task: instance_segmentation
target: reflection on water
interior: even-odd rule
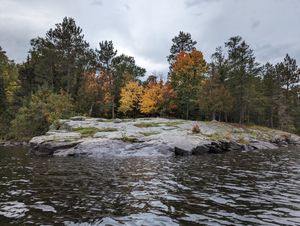
[[[9,150],[1,148],[0,154],[0,226],[8,223],[32,225],[135,225],[208,225],[300,225],[300,151],[296,150],[231,153],[224,155],[213,155],[178,158],[174,157],[158,158],[135,158],[103,159],[81,158],[33,158],[25,154],[24,150]]]

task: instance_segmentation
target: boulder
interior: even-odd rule
[[[251,149],[251,148],[255,150],[263,150],[268,149],[273,150],[271,149],[276,149],[279,147],[269,142],[256,140],[252,140],[248,145],[249,148]]]
[[[193,155],[200,155],[209,153],[210,147],[210,145],[208,144],[202,144],[204,145],[200,145],[193,149],[192,152]]]

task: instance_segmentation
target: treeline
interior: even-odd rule
[[[146,79],[142,79],[146,73],[145,69],[137,65],[133,57],[122,54],[118,54],[111,41],[103,41],[99,43],[98,49],[92,49],[84,38],[81,28],[76,25],[74,19],[65,17],[63,21],[48,31],[44,37],[38,37],[31,40],[31,47],[26,61],[21,64],[16,64],[7,58],[6,53],[0,48],[0,138],[26,140],[47,131],[50,124],[59,118],[66,118],[77,114],[95,117],[105,117],[109,118],[122,117],[157,116],[196,119],[218,120],[239,123],[253,123],[300,133],[300,109],[299,100],[300,96],[299,77],[300,71],[294,59],[287,55],[282,62],[273,65],[269,63],[265,65],[260,65],[256,62],[253,51],[240,36],[230,38],[223,48],[219,46],[208,64],[204,59],[202,52],[195,47],[196,43],[189,33],[180,32],[173,40],[168,58],[169,66],[168,80],[164,81],[160,75],[151,75]]]

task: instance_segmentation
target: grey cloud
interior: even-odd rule
[[[254,29],[258,27],[259,26],[261,22],[258,20],[254,20],[252,23],[251,27]]]
[[[124,53],[134,56],[138,64],[146,68],[149,73],[155,71],[167,73],[168,67],[166,57],[169,53],[172,38],[180,31],[190,32],[193,39],[198,42],[197,46],[208,60],[217,46],[222,46],[231,36],[238,35],[242,36],[255,51],[257,58],[260,62],[275,61],[283,58],[286,52],[300,61],[300,44],[298,38],[300,34],[300,30],[296,28],[300,19],[300,1],[293,0],[287,1],[275,0],[185,0],[151,0],[112,0],[108,1],[98,0],[91,0],[87,1],[81,0],[29,0],[25,1],[15,0],[0,0],[0,44],[7,52],[9,57],[19,62],[25,60],[29,47],[29,40],[38,36],[42,36],[57,23],[61,22],[64,16],[69,16],[75,18],[76,22],[83,30],[86,39],[90,44],[92,48],[98,48],[98,43],[103,40],[112,40],[119,53]]]
[[[91,2],[91,6],[92,5],[102,6],[103,4],[102,0],[94,0]]]
[[[186,0],[185,2],[185,6],[188,8],[192,7],[197,6],[203,3],[211,3],[221,1],[219,0]]]

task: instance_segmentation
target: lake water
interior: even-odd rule
[[[10,223],[17,225],[155,225],[300,225],[300,150],[292,149],[279,151],[233,152],[222,155],[211,155],[187,157],[98,159],[65,157],[40,158],[28,156],[23,149],[8,149],[0,148],[0,225],[6,225]]]

